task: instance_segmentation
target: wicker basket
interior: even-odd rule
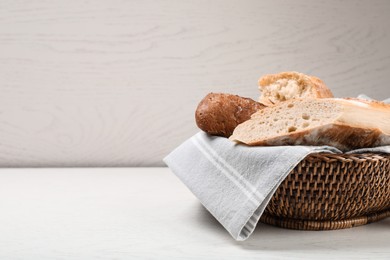
[[[295,168],[282,183],[276,191],[261,218],[261,222],[285,228],[304,230],[330,230],[346,228],[362,225],[381,220],[390,216],[390,154],[375,154],[368,153],[364,154],[344,154],[340,155],[330,154],[311,154],[295,167]]]

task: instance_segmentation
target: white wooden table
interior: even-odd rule
[[[245,242],[236,242],[202,206],[180,181],[166,168],[95,168],[37,169],[0,169],[0,259],[164,259],[250,259],[254,258],[271,259],[321,259],[339,258],[352,259],[390,259],[390,219],[364,226],[346,230],[317,232],[288,230],[260,224],[254,234]]]

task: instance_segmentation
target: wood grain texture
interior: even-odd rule
[[[235,241],[216,219],[208,212],[178,178],[167,168],[92,168],[52,169],[0,169],[0,260],[142,260],[161,259],[174,260],[251,260],[255,259],[278,260],[327,260],[331,259],[356,260],[390,260],[389,238],[390,218],[369,225],[334,231],[304,231],[284,229],[259,223],[254,232],[248,240],[239,242]]]
[[[123,1],[115,0],[75,1],[18,1],[2,0],[0,7],[0,166],[163,166],[161,159],[174,148],[197,131],[194,119],[194,111],[198,102],[209,92],[228,92],[254,98],[258,97],[257,80],[262,74],[293,70],[315,75],[324,80],[338,97],[353,96],[363,93],[378,99],[390,97],[390,89],[387,78],[390,73],[390,1],[311,1],[307,0],[291,1],[237,1],[233,0],[201,1]]]

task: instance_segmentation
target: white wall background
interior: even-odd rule
[[[200,0],[182,1],[178,0],[132,1],[106,0],[82,1],[77,0],[43,1],[1,0],[0,5],[0,166],[160,166],[162,158],[171,150],[197,131],[193,116],[197,103],[209,92],[227,92],[258,98],[257,79],[263,74],[291,70],[295,70],[318,76],[324,80],[338,97],[353,96],[364,93],[378,99],[390,97],[390,1],[312,1],[308,0],[290,1],[275,0],[257,1],[220,0],[216,1]]]

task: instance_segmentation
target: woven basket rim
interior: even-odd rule
[[[340,154],[337,154],[325,152],[323,153],[313,153],[308,155],[304,160],[313,161],[323,161],[327,162],[342,161],[348,162],[353,161],[365,162],[366,161],[376,161],[386,159],[390,159],[390,154],[384,153],[354,153],[348,154],[344,153]]]
[[[349,228],[355,227],[376,222],[384,219],[390,217],[390,208],[385,210],[357,217],[335,221],[328,220],[324,221],[317,221],[302,219],[296,219],[284,218],[276,217],[266,213],[263,214],[260,220],[263,223],[284,228],[302,230],[312,231],[325,230],[333,230]]]

